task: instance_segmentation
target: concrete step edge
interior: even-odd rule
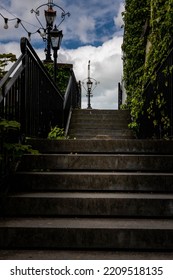
[[[12,198],[15,199],[20,198],[20,199],[24,198],[28,198],[32,199],[37,198],[43,199],[41,198],[59,199],[63,198],[64,199],[91,199],[93,200],[98,199],[109,199],[113,200],[122,199],[127,200],[125,199],[132,200],[130,199],[137,200],[173,200],[173,194],[148,193],[133,193],[117,192],[119,193],[113,192],[99,192],[95,193],[91,192],[78,192],[80,191],[72,192],[66,192],[60,191],[62,192],[57,192],[53,191],[55,192],[29,192],[13,194],[9,194],[8,198]]]
[[[87,140],[83,139],[77,140],[71,139],[63,140],[31,139],[26,142],[34,148],[40,150],[40,152],[49,151],[52,153],[53,151],[66,152],[84,151],[89,152],[93,151],[93,153],[102,152],[106,152],[110,153],[111,151],[115,153],[115,152],[126,153],[155,153],[162,154],[164,153],[169,154],[173,154],[173,140],[166,141],[160,140],[150,140],[128,139],[100,139],[94,139]]]
[[[44,229],[51,228],[79,228],[88,229],[86,228],[95,229],[149,229],[154,230],[158,229],[167,230],[173,230],[173,219],[153,219],[147,218],[149,219],[135,218],[136,219],[130,218],[74,218],[43,218],[33,217],[31,218],[11,218],[13,219],[7,218],[0,218],[0,229],[8,227],[11,228],[46,228]]]

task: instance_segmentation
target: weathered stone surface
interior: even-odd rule
[[[114,193],[100,192],[96,193],[90,192],[85,193],[81,192],[48,192],[44,193],[40,192],[38,193],[28,193],[11,195],[5,205],[4,210],[7,216],[44,216],[52,216],[59,217],[57,216],[88,217],[104,216],[111,217],[158,217],[156,218],[164,217],[166,218],[173,217],[173,194],[150,194],[146,193],[142,194],[136,193]]]
[[[13,188],[22,191],[97,191],[107,191],[136,192],[154,192],[169,193],[173,193],[173,173],[135,172],[93,172],[92,170],[86,172],[80,171],[68,172],[70,171],[44,172],[19,172],[13,179]]]
[[[173,154],[173,140],[156,140],[124,139],[94,139],[96,140],[90,139],[83,139],[77,140],[79,139],[73,140],[75,139],[59,140],[35,139],[31,139],[27,142],[32,145],[33,148],[38,149],[42,153],[46,154],[47,153],[55,154],[66,153],[70,154],[71,153],[83,153],[81,154],[90,153],[98,154],[96,153],[107,154],[158,154],[169,155]]]
[[[158,171],[173,172],[173,155],[132,155],[124,154],[120,155],[102,154],[71,154],[51,154],[33,155],[25,155],[22,160],[20,168],[22,171],[24,167],[24,169],[29,171],[36,170],[40,170],[44,171],[49,170],[93,170],[106,171],[104,170],[113,171],[136,171],[140,172],[151,171]]]
[[[63,249],[102,249],[117,250],[124,249],[128,250],[133,248],[135,250],[153,250],[157,248],[157,250],[173,250],[173,221],[164,219],[160,220],[150,219],[117,219],[113,218],[111,219],[95,218],[91,219],[85,218],[83,219],[79,218],[75,219],[67,218],[57,219],[47,218],[24,218],[26,219],[18,218],[10,220],[8,219],[0,221],[0,245],[1,249],[12,249],[16,248],[21,249],[25,248],[28,249]],[[6,224],[6,228],[4,227],[4,223]]]
[[[133,132],[129,129],[128,125],[130,121],[130,116],[129,111],[125,110],[120,111],[116,110],[82,110],[74,109],[72,115],[69,129],[68,134],[70,138],[83,139],[91,139],[98,138],[101,134],[106,140],[109,136],[110,139],[127,138],[134,138]]]
[[[85,110],[82,124],[89,128],[92,124],[95,116],[99,114],[100,122],[110,123],[109,128],[110,134],[106,134],[103,130],[91,136],[96,139],[58,140],[29,139],[29,143],[35,148],[40,150],[41,154],[36,156],[32,155],[25,155],[22,159],[19,170],[11,180],[11,194],[2,200],[0,226],[0,249],[17,250],[68,250],[109,250],[122,251],[126,250],[139,252],[144,251],[153,252],[157,250],[167,253],[173,249],[173,141],[126,139],[112,139],[112,115],[116,120],[116,132],[118,132],[121,124],[121,133],[125,128],[124,118],[127,125],[128,112],[110,112],[106,110],[97,112]],[[79,125],[78,111],[75,122]],[[120,137],[128,137],[122,133]]]

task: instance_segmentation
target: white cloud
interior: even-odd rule
[[[65,20],[61,26],[63,30],[65,40],[79,40],[82,44],[89,43],[93,43],[97,41],[104,42],[105,39],[110,39],[113,30],[110,31],[110,29],[107,24],[112,24],[113,18],[116,13],[120,3],[125,0],[107,0],[106,2],[102,0],[88,0],[87,2],[84,0],[60,0],[58,1],[54,0],[54,3],[62,7],[66,12],[70,12],[71,16]],[[0,12],[6,17],[10,18],[19,17],[26,28],[31,33],[35,32],[39,29],[40,25],[36,18],[34,14],[35,13],[31,14],[31,9],[35,9],[44,4],[42,0],[32,0],[28,1],[18,0],[13,0],[9,1],[2,1],[0,5]],[[21,27],[17,30],[14,29],[15,21],[9,21],[9,27],[8,32],[2,28],[1,33],[1,40],[6,38],[14,40],[27,35],[23,28]],[[45,5],[39,9],[40,13],[39,19],[45,27],[44,9],[47,9]],[[62,11],[55,8],[57,11],[57,25],[61,20],[61,13]],[[40,39],[37,33],[37,36],[32,36],[36,41]],[[0,17],[0,26],[3,26],[3,18]],[[8,9],[9,13],[6,11]],[[5,9],[1,8],[4,7]]]
[[[121,3],[119,7],[119,10],[117,16],[114,17],[114,22],[117,27],[121,27],[123,25],[122,12],[124,11],[125,7],[124,8],[124,3]]]
[[[86,43],[89,41],[89,37],[91,42],[92,40],[92,38],[90,36],[90,31],[91,33],[95,26],[95,21],[91,17],[83,16],[84,17],[80,17],[78,21],[78,24],[76,28],[76,32],[78,35],[81,42]]]
[[[93,108],[117,109],[118,91],[118,84],[121,80],[122,74],[122,62],[121,58],[122,56],[121,51],[122,37],[114,37],[113,39],[106,42],[100,47],[87,46],[83,47],[73,50],[60,50],[60,59],[67,63],[71,63],[74,65],[74,69],[75,75],[77,79],[83,81],[88,75],[88,61],[91,60],[91,77],[100,83],[96,88],[93,93],[93,97],[91,101],[91,104]],[[87,101],[86,92],[83,88],[82,101],[82,106],[84,109],[87,105]]]
[[[1,55],[3,53],[14,53],[16,55],[17,59],[20,55],[21,54],[20,47],[19,43],[15,42],[9,42],[11,43],[4,44],[0,43],[0,51]]]

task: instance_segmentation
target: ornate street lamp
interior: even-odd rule
[[[58,57],[57,53],[60,48],[61,43],[63,36],[62,30],[60,31],[57,29],[56,24],[54,28],[50,33],[51,43],[52,48],[54,52],[54,80],[56,84],[57,70],[57,57]]]
[[[50,33],[53,27],[53,24],[56,18],[56,11],[53,10],[52,6],[48,6],[48,10],[45,10],[45,15],[47,31],[47,43],[46,60],[47,62],[52,60],[51,57],[51,40]]]
[[[87,86],[88,92],[87,90],[88,101],[88,105],[87,109],[92,109],[90,99],[92,96],[91,94],[93,83],[90,78],[91,77],[88,77]]]
[[[53,0],[48,0],[48,2],[47,4],[43,4],[41,5],[35,10],[32,9],[31,12],[32,13],[34,12],[37,19],[41,27],[38,31],[38,32],[46,43],[46,50],[45,48],[46,57],[45,62],[52,62],[51,53],[51,33],[53,29],[53,26],[57,16],[57,12],[52,8],[56,7],[61,10],[61,19],[59,25],[58,23],[58,28],[60,25],[64,20],[66,16],[70,16],[70,13],[68,12],[66,13],[63,8],[53,3]],[[43,6],[47,6],[48,8],[44,12],[46,23],[46,28],[43,26],[39,18],[40,13],[39,9],[43,7]],[[42,32],[40,31],[41,29],[42,31]]]
[[[87,92],[87,95],[86,95],[88,98],[88,104],[87,109],[92,109],[91,104],[91,97],[93,96],[92,93],[96,87],[99,83],[100,82],[98,82],[94,79],[90,77],[90,60],[88,63],[88,78],[83,81],[82,83],[84,88]],[[87,88],[85,86],[85,81],[87,80],[86,84]],[[95,85],[93,88],[93,84]]]

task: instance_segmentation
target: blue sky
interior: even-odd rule
[[[87,66],[89,59],[91,62],[91,76],[101,83],[99,84],[93,93],[91,104],[93,108],[105,108],[116,109],[117,105],[117,86],[122,77],[122,59],[121,46],[123,38],[123,33],[121,12],[124,10],[123,6],[124,0],[72,0],[54,0],[55,4],[62,7],[65,11],[70,13],[70,17],[67,16],[63,23],[59,27],[63,32],[64,36],[58,58],[60,63],[72,63],[74,66],[74,70],[77,80],[84,80],[87,76]],[[47,0],[32,0],[28,1],[18,0],[1,0],[0,5],[0,13],[5,17],[12,19],[16,16],[21,19],[23,24],[28,32],[34,33],[40,26],[34,15],[29,12],[39,6],[48,2]],[[19,56],[20,54],[19,42],[21,37],[27,36],[27,32],[20,25],[18,29],[14,28],[15,21],[9,21],[9,29],[3,29],[4,21],[0,16],[0,53],[7,52],[12,52]],[[38,53],[41,59],[44,59],[44,50],[45,46],[39,34],[31,34],[31,43]],[[40,9],[40,14],[39,19],[45,27],[44,12],[46,6]],[[57,9],[57,17],[56,24],[58,25],[61,19],[61,10]],[[85,89],[83,92],[83,108],[85,108],[87,102]]]

